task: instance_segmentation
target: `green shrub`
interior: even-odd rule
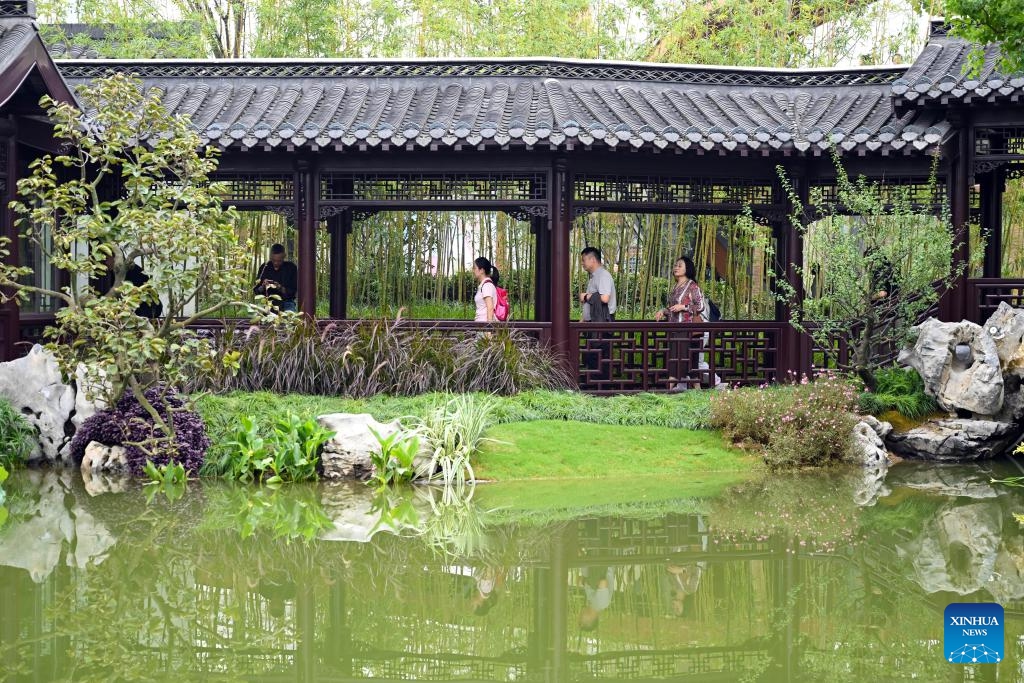
[[[851,381],[825,375],[812,382],[805,380],[800,384],[736,389],[717,393],[711,400],[711,425],[722,430],[727,437],[735,441],[752,443],[762,447],[765,463],[773,469],[826,465],[848,459],[852,431],[857,422],[855,414],[856,392]]]
[[[236,390],[363,398],[379,395],[413,396],[430,392],[462,393],[480,391],[504,395],[537,388],[568,388],[572,383],[553,352],[513,328],[497,325],[487,336],[471,332],[461,339],[439,334],[427,328],[410,327],[397,320],[364,321],[347,324],[330,323],[322,328],[305,319],[292,326],[269,325],[261,327],[227,326],[220,339],[218,353],[226,358],[237,356],[238,373],[231,372],[223,363],[216,364],[212,372],[195,376],[188,390],[223,393]]]
[[[245,415],[240,417],[232,439],[225,442],[224,448],[218,450],[216,459],[208,458],[202,474],[218,474],[238,481],[277,484],[287,481],[304,481],[316,479],[322,446],[335,434],[322,428],[313,417],[303,419],[290,412],[286,412],[274,420],[272,432],[265,439],[254,417]]]
[[[940,409],[934,398],[925,394],[923,380],[915,369],[890,368],[876,372],[877,388],[875,392],[865,391],[858,397],[858,407],[861,413],[876,415],[889,411],[895,411],[907,418],[913,420],[921,419]]]
[[[6,401],[0,398],[0,465],[10,469],[25,461],[31,453],[36,443],[37,435],[35,429]]]

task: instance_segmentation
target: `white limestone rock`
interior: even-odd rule
[[[0,395],[10,402],[14,409],[24,415],[28,422],[38,430],[39,445],[28,458],[33,461],[68,462],[69,454],[67,449],[74,429],[71,419],[75,406],[75,389],[64,383],[54,356],[39,345],[35,345],[25,357],[0,364]]]
[[[888,467],[888,453],[883,439],[872,423],[865,420],[855,425],[852,435],[851,452],[855,461],[865,467],[884,468]],[[883,423],[875,420],[880,430]],[[890,425],[887,431],[892,431]]]
[[[334,413],[318,416],[317,421],[323,428],[335,432],[335,436],[324,445],[322,461],[325,478],[332,479],[352,478],[363,479],[369,478],[373,473],[371,454],[380,453],[380,444],[371,429],[384,438],[401,431],[402,427],[397,420],[386,424],[378,422],[369,414]]]
[[[128,471],[128,466],[125,447],[119,446],[107,446],[95,441],[91,441],[86,446],[81,466],[82,472],[124,472]]]
[[[998,414],[1003,407],[1004,387],[999,354],[994,340],[979,325],[966,321],[946,323],[930,318],[915,328],[919,336],[912,348],[904,349],[899,356],[899,363],[917,369],[923,380],[925,392],[934,397],[942,408],[952,414],[961,409],[982,416],[990,416]],[[957,353],[957,346],[966,346],[969,350],[964,358]]]

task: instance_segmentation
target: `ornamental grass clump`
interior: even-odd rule
[[[829,465],[849,459],[852,431],[858,420],[854,412],[857,402],[857,392],[852,382],[840,377],[824,375],[813,381],[803,378],[798,384],[736,389],[721,393],[711,400],[711,426],[722,430],[727,439],[761,448],[765,462],[772,469],[779,469]]]
[[[136,400],[134,394],[125,394],[113,407],[99,412],[86,420],[76,432],[71,444],[71,453],[74,463],[82,462],[87,444],[93,441],[109,446],[121,446],[125,447],[128,470],[133,476],[143,476],[148,460],[156,467],[173,462],[180,464],[190,474],[198,473],[203,464],[206,452],[210,444],[202,418],[187,406],[183,397],[164,387],[149,388],[145,393],[145,399],[172,433],[169,437],[163,426],[158,425],[147,409]]]
[[[477,391],[506,395],[533,389],[558,389],[571,387],[571,381],[554,353],[516,329],[496,325],[487,336],[471,332],[463,338],[448,336],[432,329],[406,325],[401,319],[352,322],[348,324],[330,323],[321,327],[303,317],[286,325],[272,323],[261,326],[227,326],[220,338],[217,354],[231,359],[233,363],[215,363],[210,372],[198,373],[189,381],[188,392],[205,391],[224,393],[236,390],[363,398],[384,394],[392,396],[413,396],[431,392],[460,393]]]

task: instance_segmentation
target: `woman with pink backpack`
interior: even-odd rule
[[[474,298],[475,304],[475,322],[488,322],[507,321],[509,313],[508,297],[507,291],[497,286],[500,278],[498,269],[485,257],[479,257],[474,261],[473,274],[479,284]]]

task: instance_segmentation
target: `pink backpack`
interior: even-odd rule
[[[496,319],[503,322],[508,320],[510,311],[508,293],[506,289],[494,285],[496,292],[496,300],[494,308],[494,314]],[[489,278],[484,281],[489,282],[493,283]]]

